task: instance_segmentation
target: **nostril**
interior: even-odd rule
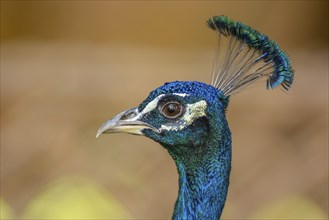
[[[136,112],[130,111],[132,112],[128,112],[121,117],[120,120],[125,120],[130,119],[136,116]]]

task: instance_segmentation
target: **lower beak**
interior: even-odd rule
[[[96,138],[100,136],[101,134],[106,133],[126,133],[138,135],[143,135],[142,130],[145,129],[150,129],[158,133],[158,129],[154,128],[154,127],[144,122],[140,121],[140,118],[143,116],[138,112],[138,108],[133,108],[122,112],[113,118],[104,123],[98,130],[96,136]]]

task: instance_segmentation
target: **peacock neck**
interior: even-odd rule
[[[183,158],[174,158],[179,174],[179,194],[175,206],[173,217],[173,219],[219,219],[221,215],[225,202],[228,189],[231,163],[231,135],[222,135],[226,138],[223,140],[210,140],[205,147],[209,149],[201,152],[200,150],[199,155],[191,155]],[[190,159],[196,156],[203,159],[200,160]],[[203,155],[200,154],[206,153]]]

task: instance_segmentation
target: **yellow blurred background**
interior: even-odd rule
[[[161,219],[170,218],[178,189],[176,169],[172,160],[165,150],[155,142],[142,137],[122,135],[105,135],[95,140],[96,129],[106,120],[125,109],[136,106],[147,96],[150,91],[168,81],[181,80],[195,80],[210,83],[213,56],[216,48],[217,35],[205,26],[205,20],[214,15],[225,15],[248,24],[273,39],[290,55],[295,73],[295,83],[287,94],[279,90],[267,91],[260,85],[232,97],[228,112],[228,119],[233,135],[233,157],[230,190],[222,219],[327,219],[328,215],[328,1],[1,1],[1,215],[2,219],[107,219],[116,218]]]

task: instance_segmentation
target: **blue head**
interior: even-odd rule
[[[219,217],[225,202],[229,180],[231,157],[231,134],[225,117],[225,113],[228,102],[228,97],[224,96],[220,91],[212,86],[199,82],[190,82],[186,81],[182,82],[177,81],[175,82],[167,83],[151,92],[147,98],[136,108],[130,109],[121,113],[111,120],[105,123],[100,129],[98,134],[105,133],[122,132],[146,136],[159,143],[167,150],[174,160],[178,169],[180,189],[178,198],[175,207],[174,217],[186,219],[207,219],[214,217]]]
[[[207,150],[205,145],[211,134],[218,133],[212,130],[219,129],[226,123],[225,112],[228,102],[228,98],[222,95],[220,91],[209,85],[198,82],[180,82],[176,81],[164,85],[151,92],[147,99],[138,106],[138,111],[142,112],[147,109],[141,120],[155,128],[157,130],[145,129],[141,132],[146,136],[158,142],[168,150],[175,159],[184,159],[184,156],[191,155],[194,150],[200,154],[200,149]]]
[[[221,138],[221,133],[227,134],[228,127],[225,117],[225,111],[228,104],[228,97],[224,96],[218,89],[204,83],[193,81],[174,81],[166,84],[152,91],[149,95],[137,108],[129,109],[103,125],[99,133],[122,132],[146,136],[159,143],[166,148],[175,159],[185,159],[186,155],[191,156],[195,151],[196,157],[201,151],[209,151],[207,144],[211,138],[216,140]],[[201,158],[197,156],[196,160]]]

